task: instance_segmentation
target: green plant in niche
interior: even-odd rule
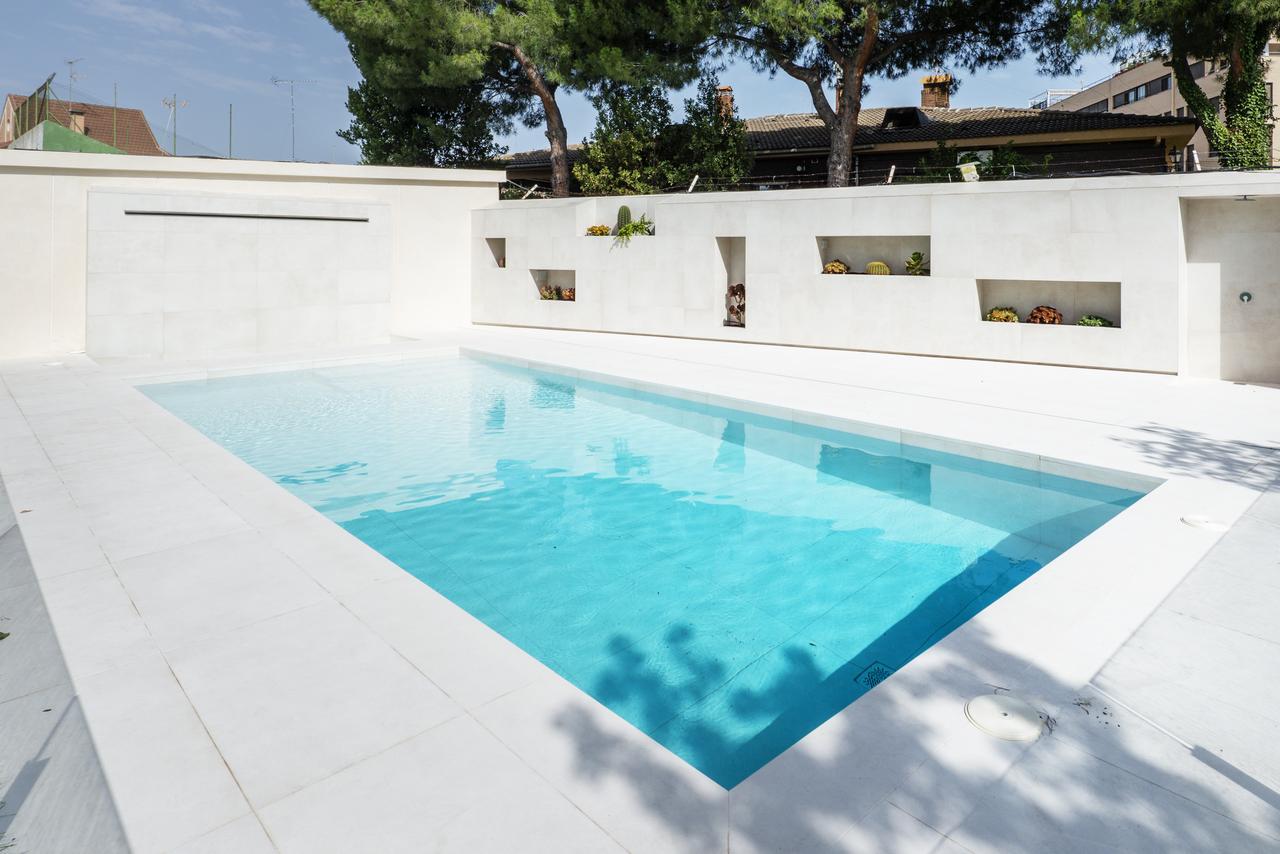
[[[629,206],[625,205],[621,205],[618,210],[617,215],[615,229],[615,234],[621,234],[622,230],[632,222],[632,215]]]
[[[551,285],[544,284],[538,286],[539,295],[541,300],[556,300],[560,299],[559,289]]]
[[[1011,307],[994,307],[987,312],[985,320],[993,322],[1000,322],[1019,323],[1019,317],[1015,309]]]
[[[589,236],[609,236],[612,230],[609,225],[599,224],[589,226],[586,230],[586,234]]]
[[[646,216],[642,214],[639,219],[631,220],[618,226],[615,236],[615,245],[627,246],[633,236],[652,236],[655,231],[654,223],[648,220]]]
[[[865,272],[868,275],[881,275],[886,276],[892,274],[890,267],[884,261],[872,261],[866,265]]]
[[[1104,317],[1091,314],[1084,314],[1078,321],[1077,325],[1089,327],[1096,327],[1109,328],[1114,326],[1112,321]]]
[[[925,276],[929,275],[929,269],[927,265],[927,260],[923,253],[915,250],[905,262],[905,270],[908,275],[919,276]]]

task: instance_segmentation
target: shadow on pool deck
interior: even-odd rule
[[[836,710],[796,707],[788,701],[797,685],[812,685],[818,670],[801,649],[765,691],[735,698],[735,709],[786,709],[759,738],[818,728],[814,746],[799,744],[730,790],[730,840],[722,839],[716,802],[634,744],[601,730],[588,710],[570,705],[557,714],[556,727],[574,747],[577,773],[586,782],[615,778],[632,787],[637,800],[691,850],[823,851],[828,850],[929,850],[950,840],[976,850],[1072,852],[1101,846],[1126,851],[1274,851],[1280,840],[1280,793],[1209,746],[1186,746],[1138,715],[1116,707],[1092,688],[1062,684],[1027,660],[996,648],[977,625],[968,625],[962,640],[925,668],[908,667],[857,702],[844,719],[821,722]],[[992,689],[990,680],[1042,702],[1045,711],[1058,716],[1056,729],[1029,747],[990,739],[963,722],[963,701]],[[854,680],[853,665],[906,632],[936,604],[927,600],[821,683],[830,688]],[[664,681],[646,674],[619,644],[610,683],[646,693]],[[704,731],[708,751],[728,748]]]
[[[1264,490],[1280,476],[1280,461],[1276,460],[1278,449],[1248,442],[1216,439],[1201,432],[1151,423],[1134,429],[1140,437],[1116,439],[1122,444],[1140,453],[1148,462],[1165,470],[1186,476],[1208,478]]]

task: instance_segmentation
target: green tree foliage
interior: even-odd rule
[[[367,79],[348,91],[347,106],[353,118],[349,129],[337,131],[340,137],[360,147],[364,164],[404,166],[475,166],[489,163],[506,150],[494,142],[494,134],[510,128],[510,120],[477,82],[454,88],[424,87],[385,89]]]
[[[486,90],[506,102],[503,107],[529,124],[544,123],[551,154],[554,195],[568,195],[567,134],[556,96],[561,88],[585,91],[604,82],[637,83],[656,81],[679,86],[696,76],[698,54],[690,45],[691,35],[675,28],[697,19],[670,16],[664,2],[621,2],[617,0],[490,0],[484,3],[455,0],[308,0],[311,6],[348,38],[368,79],[401,83],[408,79],[419,87],[456,88],[483,81]]]
[[[1052,156],[1047,154],[1039,163],[1031,161],[1016,149],[1012,140],[1004,145],[991,150],[989,156],[979,156],[977,152],[961,150],[944,139],[939,141],[934,149],[920,158],[916,175],[904,178],[901,183],[923,183],[956,181],[961,180],[958,169],[959,164],[975,162],[980,180],[1004,180],[1019,177],[1043,176],[1048,174]]]
[[[897,78],[914,69],[952,65],[972,70],[1004,63],[1031,48],[1039,49],[1043,65],[1056,68],[1065,60],[1052,27],[1064,25],[1044,0],[899,0],[749,0],[741,3],[721,3],[717,30],[723,45],[749,59],[759,69],[787,74],[806,85],[817,113],[829,132],[828,186],[845,186],[849,182],[858,117],[870,75]],[[836,89],[834,103],[827,95],[828,86]],[[692,8],[700,5],[698,0],[686,0]]]
[[[583,192],[594,195],[648,194],[685,186],[697,175],[703,187],[739,182],[749,171],[751,160],[746,141],[745,126],[731,107],[720,99],[714,77],[701,80],[696,95],[685,101],[685,122],[672,123],[671,106],[663,87],[655,85],[635,87],[615,85],[604,88],[596,100],[597,124],[573,170]]]
[[[733,103],[722,98],[715,77],[706,76],[700,81],[696,94],[684,102],[685,120],[676,127],[677,139],[675,161],[681,166],[676,183],[687,184],[696,176],[700,176],[700,186],[705,189],[738,183],[750,172],[753,156],[748,147],[745,123],[739,117]]]
[[[1070,18],[1068,45],[1079,50],[1114,48],[1117,60],[1153,53],[1167,58],[1180,92],[1194,116],[1200,122],[1225,167],[1243,169],[1271,166],[1270,103],[1266,90],[1264,50],[1271,36],[1280,29],[1280,0],[1077,0],[1061,5],[1061,14]],[[1198,59],[1222,61],[1225,66],[1222,95],[1217,109],[1191,73],[1191,63]]]

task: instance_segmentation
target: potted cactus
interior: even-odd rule
[[[1011,307],[994,307],[988,311],[985,317],[985,321],[998,322],[1019,323],[1019,317],[1015,309]]]
[[[823,265],[822,274],[840,275],[838,274],[848,274],[850,271],[848,264],[839,259],[835,259]]]
[[[884,261],[872,261],[866,265],[865,272],[868,275],[880,275],[882,276],[893,275],[890,268]]]

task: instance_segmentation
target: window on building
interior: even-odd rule
[[[1104,99],[1088,105],[1079,109],[1078,112],[1085,113],[1103,113],[1107,112],[1107,100]]]
[[[1186,111],[1186,107],[1178,107],[1176,110],[1176,116],[1180,118],[1185,117]]]
[[[1113,96],[1113,107],[1120,107],[1146,98],[1164,91],[1168,91],[1171,85],[1171,75],[1167,74]]]
[[[1198,79],[1204,76],[1206,70],[1204,61],[1199,61],[1189,66],[1192,79]]]

